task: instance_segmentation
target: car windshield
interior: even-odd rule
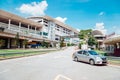
[[[97,52],[93,51],[87,51],[92,55],[98,55]]]

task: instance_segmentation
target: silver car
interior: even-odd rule
[[[106,65],[107,64],[107,60],[105,56],[100,55],[96,52],[92,50],[81,50],[79,51],[75,51],[77,52],[73,53],[73,57],[72,55],[74,61],[81,61],[90,63],[91,65],[98,64],[102,64]]]

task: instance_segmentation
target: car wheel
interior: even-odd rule
[[[94,60],[91,59],[89,62],[92,66],[93,65],[95,64]]]
[[[78,58],[76,57],[74,57],[74,61],[78,62]]]

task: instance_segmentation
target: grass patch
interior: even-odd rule
[[[120,66],[120,57],[108,56],[107,55],[108,62],[109,64],[118,65]]]
[[[120,60],[107,60],[111,63],[113,63],[120,64]]]
[[[99,50],[95,50],[96,52],[101,53],[106,53],[103,51]]]
[[[120,66],[120,58],[118,57],[108,56],[107,55],[106,52],[98,50],[95,50],[96,52],[102,55],[103,55],[107,56],[107,59],[109,64],[118,65]]]
[[[94,50],[99,54],[104,55],[106,54],[105,51],[98,50]]]
[[[120,66],[120,60],[108,60],[108,62],[109,64],[118,65]]]
[[[45,50],[31,51],[30,50],[26,51],[17,53],[9,53],[11,52],[8,53],[0,54],[0,60],[9,59],[14,58],[23,57],[30,56],[43,54],[56,51],[58,50]]]
[[[11,49],[7,50],[8,49],[4,50],[0,50],[0,54],[7,53],[11,53],[24,52],[28,52],[35,51],[35,48],[34,50],[26,49],[17,49],[9,50]]]
[[[43,51],[47,50],[45,51],[52,50],[57,50],[55,49],[51,49],[47,48],[49,49],[4,49],[0,50],[0,54],[2,54],[7,53],[5,54],[10,53],[18,53],[29,52],[39,51]]]

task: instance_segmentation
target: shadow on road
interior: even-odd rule
[[[90,66],[100,66],[98,67],[102,66],[100,67],[104,66],[108,66],[104,64],[94,64],[96,65],[92,65]],[[81,61],[77,61],[80,63],[89,65],[91,65],[90,64],[86,62]],[[73,60],[73,61],[77,63],[77,62]]]

